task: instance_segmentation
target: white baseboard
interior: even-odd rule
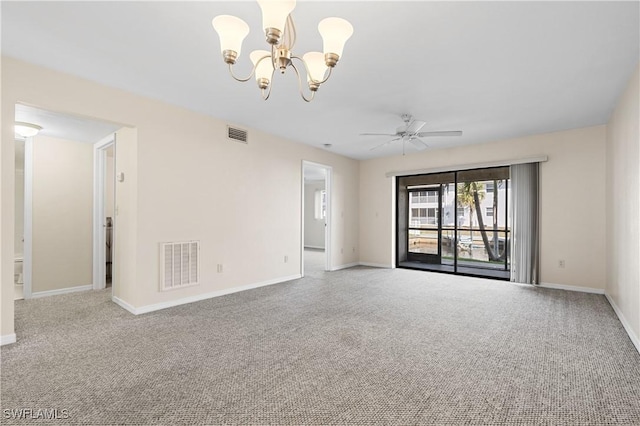
[[[619,319],[628,335],[630,339],[638,351],[640,353],[640,337],[636,336],[629,323],[626,319],[621,310],[610,296],[605,292],[605,296],[609,302]]]
[[[17,334],[13,333],[12,334],[0,336],[0,346],[5,345],[11,344],[16,342],[16,335]]]
[[[86,285],[66,288],[46,291],[36,292],[32,293],[31,298],[38,298],[51,296],[71,293],[76,292],[91,290],[93,289],[93,285],[89,284],[90,285]]]
[[[297,274],[291,276],[278,278],[248,285],[215,291],[198,295],[183,298],[139,307],[135,307],[124,301],[116,297],[111,298],[117,304],[133,314],[138,315],[186,304],[226,295],[257,288],[280,283],[302,278],[302,275]]]
[[[135,315],[137,315],[136,310],[136,308],[123,300],[117,297],[112,295],[112,301],[124,309]]]
[[[392,265],[375,263],[367,262],[359,262],[359,265],[362,266],[372,267],[376,268],[393,269],[394,267]]]
[[[323,246],[317,246],[305,245],[304,248],[307,249],[321,250],[325,250],[325,247]]]
[[[336,271],[345,269],[357,266],[361,265],[360,264],[359,262],[356,262],[352,263],[342,265],[336,266],[335,266],[330,269],[330,271]]]
[[[576,286],[559,284],[547,283],[541,283],[534,286],[545,288],[556,289],[580,292],[596,294],[600,294],[604,295],[605,293],[604,289],[599,289],[587,287]]]

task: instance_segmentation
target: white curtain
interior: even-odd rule
[[[538,182],[538,163],[529,163],[510,166],[512,219],[511,232],[511,282],[538,284],[539,254]]]

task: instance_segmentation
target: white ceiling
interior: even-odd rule
[[[322,48],[316,24],[326,16],[340,16],[350,21],[356,30],[330,80],[321,87],[314,102],[307,104],[299,98],[294,74],[276,75],[272,97],[262,102],[255,82],[239,83],[232,80],[220,56],[218,39],[209,21],[218,14],[233,14],[245,20],[252,29],[243,47],[237,73],[248,73],[248,52],[265,47],[259,6],[254,2],[2,2],[2,54],[7,55],[201,112],[233,123],[251,127],[323,149],[329,143],[333,152],[360,159],[400,154],[403,148],[398,142],[375,151],[368,150],[386,139],[358,136],[363,132],[392,133],[401,123],[399,115],[406,112],[427,123],[423,131],[464,130],[464,136],[457,138],[429,138],[430,149],[489,141],[606,123],[639,58],[639,2],[405,2],[389,1],[299,2],[293,13],[299,35],[294,54]]]

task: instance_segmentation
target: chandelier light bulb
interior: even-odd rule
[[[277,44],[281,36],[284,31],[287,18],[296,6],[296,0],[257,0],[258,3],[262,11],[263,22],[263,26],[267,38],[267,42],[271,44]]]
[[[323,52],[309,52],[303,55],[303,59],[307,67],[307,80],[309,83],[314,82],[321,82],[324,78],[326,71],[328,68],[325,62],[325,58]]]
[[[345,43],[350,38],[353,33],[353,27],[349,22],[344,19],[335,17],[330,17],[322,20],[318,25],[318,29],[323,39],[323,51],[326,57],[336,55],[335,62],[342,56]],[[327,66],[333,66],[336,64],[331,61],[327,60]]]
[[[226,63],[235,63],[236,58],[240,55],[243,40],[249,34],[249,26],[242,20],[234,16],[226,15],[219,15],[212,20],[213,27],[219,35],[221,49]]]
[[[265,81],[269,84],[274,70],[273,64],[271,58],[271,52],[264,50],[255,50],[250,53],[250,58],[254,66],[256,67],[255,72],[255,78],[261,88]]]

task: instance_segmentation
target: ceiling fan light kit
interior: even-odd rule
[[[242,19],[228,15],[219,15],[212,20],[212,24],[219,36],[223,60],[228,65],[231,76],[237,81],[246,82],[254,76],[263,99],[267,100],[271,94],[273,75],[277,69],[284,74],[287,68],[292,67],[298,78],[299,93],[306,102],[310,102],[321,85],[327,81],[343,53],[344,45],[353,33],[353,27],[349,22],[341,18],[333,17],[323,19],[317,27],[323,39],[323,52],[308,52],[301,57],[293,54],[296,37],[296,30],[291,14],[296,4],[296,0],[257,0],[262,12],[262,20],[266,41],[272,50],[255,50],[248,55],[253,64],[253,68],[249,76],[245,78],[236,77],[232,69],[240,55],[243,40],[249,34],[249,27]],[[310,95],[305,95],[302,86],[301,70],[293,63],[294,59],[302,65]]]

